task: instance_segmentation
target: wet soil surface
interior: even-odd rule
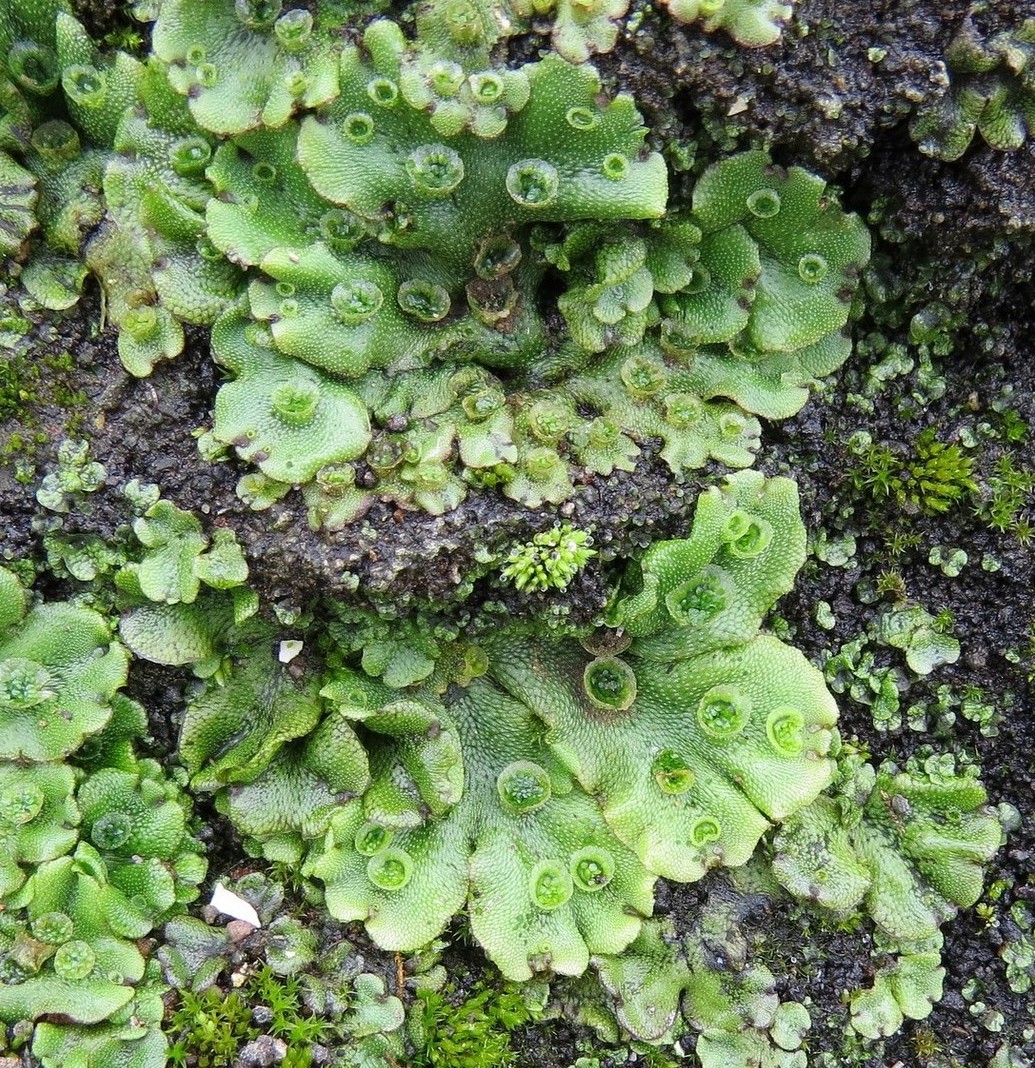
[[[874,391],[866,378],[873,351],[860,351],[798,418],[767,428],[758,466],[797,478],[809,531],[856,538],[856,555],[843,567],[811,559],[778,610],[796,645],[817,662],[860,634],[886,603],[860,594],[889,572],[899,576],[899,594],[935,613],[948,609],[963,655],[912,686],[902,704],[929,699],[936,686],[977,687],[1004,712],[993,737],[958,717],[952,736],[875,729],[869,709],[843,699],[841,731],[880,758],[905,759],[922,744],[968,753],[980,764],[991,800],[1015,805],[1023,819],[987,875],[1002,896],[945,926],[945,996],[924,1023],[907,1023],[899,1036],[870,1048],[845,1037],[845,993],[867,983],[878,961],[869,934],[825,928],[799,911],[773,908],[745,921],[786,998],[810,1000],[813,1022],[808,1044],[814,1064],[985,1066],[1004,1041],[1033,1052],[1031,996],[1010,991],[999,953],[1014,931],[1008,912],[1013,901],[1035,899],[1035,705],[1032,694],[1035,551],[1013,533],[993,530],[967,502],[933,517],[866,495],[852,483],[849,437],[863,429],[877,442],[906,448],[929,426],[946,442],[995,413],[1000,398],[1032,429],[1008,448],[1017,468],[1035,471],[1035,314],[1032,309],[1035,159],[1031,144],[1012,154],[991,152],[979,139],[957,164],[922,157],[907,135],[915,107],[946,92],[943,51],[968,11],[965,3],[845,3],[802,2],[780,46],[752,52],[649,12],[631,24],[618,51],[599,62],[606,78],[634,91],[655,138],[701,155],[765,143],[779,162],[811,166],[842,187],[846,203],[871,218],[875,229],[874,269],[885,294],[854,326],[855,336],[910,349],[910,317],[938,303],[953,312],[950,351],[934,359],[945,389],[935,398],[909,373]],[[191,335],[185,355],[141,381],[122,372],[111,335],[94,336],[97,301],[88,299],[40,340],[49,349],[69,349],[76,364],[70,382],[89,396],[77,434],[88,437],[109,478],[86,512],[67,515],[65,529],[112,535],[129,517],[119,487],[132,478],[158,482],[165,496],[216,525],[231,525],[248,553],[253,581],[266,602],[300,607],[319,595],[346,596],[354,584],[375,604],[445,603],[462,591],[479,555],[525,539],[555,521],[554,510],[529,511],[491,494],[473,495],[455,511],[439,518],[376,504],[363,522],[331,535],[309,531],[297,493],[265,512],[249,512],[234,494],[239,467],[199,461],[192,431],[209,424],[218,377],[201,332]],[[600,608],[610,581],[609,562],[688,529],[699,482],[676,486],[648,444],[638,471],[588,483],[559,512],[593,531],[601,557],[565,597],[573,619],[591,619]],[[13,560],[38,553],[40,516],[32,481],[12,464],[0,468],[0,555]],[[137,665],[130,689],[152,712],[156,752],[171,752],[187,674]],[[514,1036],[521,1064],[564,1068],[595,1045],[583,1032],[556,1020],[546,1041],[538,1028]],[[30,419],[41,440],[35,471],[41,476],[68,430],[70,411],[42,397]],[[681,886],[663,896],[676,923],[689,927],[705,891]],[[964,548],[970,560],[961,577],[949,578],[927,560],[936,545]],[[992,438],[976,454],[975,479],[984,486],[1005,446]],[[989,4],[982,17],[991,27],[1015,25],[1027,4]],[[230,837],[213,834],[213,874],[241,860]],[[478,585],[473,598],[505,598],[512,614],[529,612],[529,599]],[[816,624],[818,603],[831,606],[832,628]],[[906,548],[889,551],[889,532],[906,534]],[[0,426],[0,438],[24,429],[25,418]],[[68,588],[42,576],[44,591],[62,595]],[[998,571],[982,570],[982,557],[998,560]],[[889,649],[882,662],[902,666]]]

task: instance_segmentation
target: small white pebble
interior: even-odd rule
[[[750,98],[740,93],[727,111],[727,116],[734,116],[747,111],[750,103]]]
[[[280,663],[285,664],[289,663],[301,653],[304,644],[302,640],[284,640],[279,643],[278,659]]]
[[[249,923],[255,928],[261,928],[261,922],[255,909],[246,901],[236,894],[226,889],[220,881],[214,885],[210,905],[222,914]]]

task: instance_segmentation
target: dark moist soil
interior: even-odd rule
[[[925,743],[971,754],[981,766],[991,800],[1015,804],[1024,820],[989,870],[987,885],[1002,881],[1006,890],[982,916],[970,910],[945,927],[945,996],[927,1020],[867,1049],[845,1037],[844,992],[868,983],[877,964],[870,934],[825,928],[801,909],[766,908],[744,921],[759,955],[778,976],[781,997],[811,1001],[810,1051],[846,1064],[984,1066],[1005,1039],[1024,1049],[1023,1031],[1034,1024],[1029,999],[1008,989],[999,952],[1011,928],[1009,905],[1034,898],[1035,707],[1031,695],[1034,553],[1012,534],[993,531],[962,504],[937,517],[912,513],[853,489],[848,437],[863,428],[879,443],[910,445],[925,426],[951,442],[962,427],[989,416],[991,401],[1012,386],[1011,408],[1035,428],[1031,238],[1035,230],[1035,151],[990,152],[980,140],[954,165],[924,158],[907,137],[914,108],[946,91],[940,57],[968,11],[965,3],[805,1],[778,46],[753,52],[671,22],[662,10],[634,17],[617,51],[599,61],[606,82],[634,92],[655,141],[688,175],[676,188],[717,153],[764,143],[780,163],[809,165],[842,187],[845,202],[874,223],[874,267],[890,296],[854,325],[855,335],[908,344],[909,318],[924,307],[940,301],[959,314],[952,354],[935,362],[947,381],[943,397],[912,403],[916,376],[893,380],[865,412],[851,398],[864,390],[872,355],[860,353],[797,418],[767,428],[758,466],[797,478],[808,529],[857,536],[857,556],[844,568],[811,560],[778,610],[798,646],[816,661],[860,634],[882,605],[860,603],[859,583],[897,570],[909,599],[933,611],[951,610],[963,656],[912,687],[902,704],[929,697],[936,685],[976,686],[1007,711],[994,738],[960,717],[951,738],[875,730],[868,710],[844,698],[840,729],[880,758],[903,760]],[[214,525],[232,526],[247,551],[253,580],[266,602],[300,607],[319,594],[344,596],[355,582],[375,604],[444,603],[464,592],[478,549],[499,551],[554,522],[555,510],[529,511],[490,493],[474,496],[442,518],[375,505],[364,521],[333,535],[310,532],[297,493],[265,512],[249,512],[234,494],[238,465],[201,463],[190,432],[209,423],[218,378],[202,333],[193,333],[183,357],[140,382],[122,372],[111,335],[94,336],[97,302],[87,297],[44,341],[47,351],[70,350],[76,364],[67,384],[90,398],[79,429],[108,471],[107,485],[65,524],[110,536],[129,518],[119,487],[133,477],[159,483],[165,496]],[[587,483],[558,513],[593,531],[601,556],[565,597],[574,620],[591,620],[607,593],[610,561],[688,529],[698,485],[711,477],[676,486],[648,446],[636,473]],[[16,481],[14,461],[0,470],[0,555],[14,560],[39,552],[34,485]],[[155,751],[170,754],[188,674],[137,664],[129,688],[152,712]],[[519,1062],[541,1068],[567,1068],[593,1041],[565,1020],[515,1034]],[[24,418],[0,426],[0,440],[29,423],[48,441],[37,458],[38,478],[68,431],[71,412],[44,399]],[[659,888],[659,907],[688,929],[713,879],[698,886]],[[224,824],[205,810],[214,876],[242,859]],[[960,578],[948,579],[926,561],[935,545],[965,548],[971,560]],[[1006,1019],[1001,1032],[986,1030],[961,994],[968,980],[979,980],[982,1000]],[[997,2],[979,15],[982,29],[1016,25],[1028,4]],[[479,953],[453,947],[461,991],[482,973]],[[504,599],[515,616],[543,605],[480,583],[473,598]],[[919,539],[914,548],[889,555],[886,534],[897,528]],[[1035,470],[1032,434],[1012,449],[1016,467]],[[814,622],[817,602],[830,604],[836,623],[828,632]],[[976,478],[988,477],[997,447],[993,442],[977,460]],[[89,5],[99,26],[119,13],[106,2]],[[984,553],[1002,562],[999,572],[981,570]],[[68,589],[43,576],[44,590],[59,595]],[[901,665],[900,654],[882,649],[883,662]]]
[[[251,570],[250,581],[266,602],[300,607],[320,595],[345,597],[358,586],[356,597],[394,605],[432,602],[440,604],[465,593],[467,576],[485,570],[474,558],[481,549],[499,553],[553,524],[559,512],[579,526],[596,530],[595,543],[604,561],[630,555],[656,539],[685,532],[689,506],[707,475],[686,485],[673,484],[667,466],[655,457],[659,443],[647,442],[644,459],[635,474],[619,473],[580,487],[574,500],[557,510],[529,510],[493,493],[472,494],[457,510],[438,517],[376,502],[363,520],[335,533],[311,531],[298,492],[263,512],[251,512],[236,495],[235,486],[242,469],[232,462],[206,464],[199,459],[192,431],[211,423],[211,405],[219,380],[202,338],[192,333],[186,351],[173,363],[159,364],[148,379],[134,379],[121,368],[110,337],[99,343],[85,340],[92,306],[85,301],[82,309],[64,323],[60,343],[76,353],[78,382],[95,407],[83,431],[91,442],[91,455],[103,462],[108,475],[105,486],[63,519],[65,533],[95,532],[110,538],[131,516],[120,487],[133,478],[159,483],[164,497],[199,514],[210,528],[231,524],[245,550]],[[0,473],[0,499],[9,522],[0,537],[0,552],[11,555],[33,545],[34,487],[17,484],[13,467]],[[565,597],[576,621],[590,622],[605,602],[605,586],[598,576],[587,575],[569,587]],[[44,422],[51,440],[38,459],[40,470],[53,463],[62,432],[62,411],[48,408]],[[491,595],[515,614],[526,614],[542,602],[499,587]]]
[[[1014,389],[1012,405],[1030,426],[1035,426],[1035,367],[1018,346],[998,363],[982,351],[971,331],[960,331],[962,358],[944,362],[946,394],[905,420],[899,413],[894,389],[878,399],[873,415],[854,414],[849,395],[859,387],[866,366],[856,357],[845,367],[825,402],[811,404],[794,420],[775,428],[780,440],[763,450],[768,473],[793,473],[798,481],[807,528],[859,535],[856,561],[844,569],[810,561],[777,611],[794,627],[794,643],[816,661],[864,631],[866,622],[888,602],[861,606],[857,592],[859,580],[876,578],[882,563],[899,571],[910,599],[935,613],[948,608],[963,651],[958,664],[942,666],[903,695],[903,706],[929,698],[938,685],[980,688],[1004,713],[997,737],[982,737],[976,725],[958,717],[951,737],[934,739],[928,733],[875,731],[869,710],[841,697],[840,729],[844,738],[857,738],[875,758],[903,761],[923,745],[970,754],[981,767],[991,802],[1009,801],[1022,813],[1022,824],[988,870],[986,886],[1002,881],[1010,886],[987,920],[970,911],[944,927],[945,997],[923,1024],[909,1022],[887,1045],[882,1064],[917,1064],[918,1032],[934,1032],[946,1063],[984,1066],[1006,1038],[1032,1053],[1021,1033],[1033,1023],[1031,998],[1010,991],[998,953],[1010,924],[1008,905],[1035,896],[1032,876],[1035,845],[1032,800],[1035,795],[1035,718],[1030,674],[1035,554],[1011,534],[992,531],[964,506],[938,516],[896,515],[893,504],[867,515],[878,503],[852,490],[844,474],[856,462],[844,443],[855,430],[867,429],[878,442],[912,441],[923,427],[934,426],[947,441],[1009,383]],[[790,974],[788,986],[797,998],[807,991],[818,1005],[827,1005],[831,1027],[824,1045],[822,1015],[813,1014],[812,1049],[838,1048],[837,992],[859,986],[860,954],[865,977],[873,972],[865,940],[814,932],[810,953],[826,943],[821,987]],[[1003,1032],[986,1031],[972,1016],[961,992],[971,978],[981,983],[980,999],[1004,1015]],[[931,547],[963,546],[970,560],[961,577],[950,579],[926,561]],[[1013,291],[1003,298],[1007,309],[1022,304],[1005,335],[1031,336],[1031,307]],[[920,538],[916,549],[891,560],[885,547],[888,530],[901,526]],[[829,632],[816,626],[813,608],[821,599],[830,603],[837,623]],[[1014,452],[1019,465],[1035,470],[1032,437]],[[978,561],[986,552],[1001,561],[1001,571],[983,571]],[[775,928],[786,939],[786,914],[776,913]],[[902,665],[901,655],[883,650],[883,662]],[[1013,664],[1006,653],[1023,651],[1022,664]],[[992,318],[997,310],[984,307],[981,314]]]

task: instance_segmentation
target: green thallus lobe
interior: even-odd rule
[[[33,184],[52,179],[83,186],[85,228],[69,239],[101,281],[126,367],[139,376],[183,347],[183,322],[212,328],[214,356],[231,374],[217,398],[213,438],[258,467],[264,479],[241,483],[254,507],[262,503],[247,486],[263,484],[269,502],[304,485],[312,520],[344,523],[378,498],[439,513],[455,506],[474,485],[493,484],[525,506],[563,502],[582,476],[634,469],[643,440],[662,438],[664,459],[677,477],[711,460],[748,466],[757,445],[757,415],[779,419],[801,407],[810,382],[834,369],[848,353],[840,334],[868,247],[865,231],[805,171],[773,169],[762,153],[744,153],[706,169],[688,204],[669,204],[664,161],[644,148],[644,128],[628,95],[606,99],[593,68],[551,55],[515,70],[492,66],[493,37],[478,14],[458,21],[447,4],[422,9],[415,41],[387,18],[372,21],[357,44],[343,42],[322,11],[167,0],[153,29],[153,66],[98,53],[77,22],[61,12],[59,42],[19,40],[11,48],[11,71],[39,104],[25,170],[11,158],[8,179],[28,222],[12,231],[13,251],[30,256],[57,224],[37,204]],[[331,507],[314,484],[317,472],[379,448],[373,431],[394,415],[406,419],[402,452],[417,458]],[[571,61],[610,47],[620,4],[559,9],[553,40]],[[566,275],[561,332],[539,318],[541,279],[550,265]],[[480,389],[452,400],[441,387],[454,360],[482,371]],[[36,300],[69,300],[67,286],[47,269],[24,272]],[[542,354],[569,343],[583,351],[562,375],[542,375]],[[534,394],[507,391],[495,368],[552,381]],[[731,552],[754,551],[765,531],[733,541]],[[393,384],[390,409],[381,409],[384,372]]]

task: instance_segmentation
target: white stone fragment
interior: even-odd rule
[[[283,664],[289,663],[301,653],[304,644],[302,640],[284,640],[279,643],[278,658],[279,662]]]
[[[245,922],[258,929],[262,926],[258,915],[254,908],[246,901],[236,894],[226,889],[221,882],[217,882],[214,886],[210,903],[213,908],[217,909],[220,913]]]

